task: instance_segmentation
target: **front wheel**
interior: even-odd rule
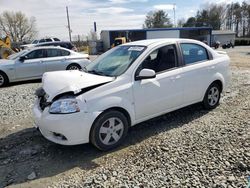
[[[121,112],[112,110],[113,111],[109,111],[105,112],[99,116],[93,125],[92,130],[91,128],[90,139],[91,143],[99,149],[103,151],[106,151],[114,148],[118,146],[124,139],[127,134],[128,130],[128,121],[125,115]]]
[[[221,89],[217,83],[212,83],[208,88],[205,95],[203,100],[203,104],[206,109],[213,109],[217,107],[219,103],[221,93]]]

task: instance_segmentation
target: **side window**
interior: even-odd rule
[[[184,60],[185,65],[195,63],[201,61],[205,61],[209,59],[207,51],[205,48],[199,45],[195,44],[181,44],[181,48]]]
[[[47,42],[52,42],[52,39],[48,38],[44,40]]]
[[[61,56],[61,51],[57,49],[48,49],[47,52],[47,57],[56,57]]]
[[[69,56],[70,54],[70,52],[65,50],[59,50],[61,51],[61,55],[64,56]]]
[[[61,41],[57,38],[53,38],[55,42],[56,41]]]
[[[40,50],[35,50],[31,52],[26,55],[27,57],[27,59],[31,59],[44,58],[45,56],[44,50],[42,49],[38,49]]]
[[[177,67],[177,56],[176,49],[175,45],[169,45],[165,46],[155,50],[149,54],[139,67],[137,71],[139,71],[145,68],[154,70],[157,73],[161,72]]]
[[[45,39],[42,39],[38,42],[41,43],[45,42]]]

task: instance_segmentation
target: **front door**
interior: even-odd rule
[[[204,47],[196,44],[182,43],[180,44],[182,52],[184,64],[183,69],[182,75],[184,83],[184,87],[183,89],[185,94],[184,101],[182,101],[186,104],[189,104],[201,101],[203,99],[205,92],[209,85],[213,74],[216,69],[216,65],[214,60],[210,59],[208,52]]]
[[[136,120],[138,121],[159,115],[172,109],[177,107],[182,104],[183,88],[181,73],[182,73],[182,69],[178,67],[177,54],[175,45],[168,45],[163,47],[162,47],[155,50],[147,57],[145,59],[139,67],[136,72],[137,75],[141,70],[145,68],[154,70],[156,73],[156,78],[134,81],[133,87],[134,95],[135,110],[136,114]]]
[[[41,78],[45,70],[44,60],[46,59],[45,55],[45,51],[42,49],[36,49],[38,50],[34,50],[29,53],[25,55],[25,59],[23,61],[17,60],[15,64],[16,78],[16,80],[20,80],[31,79]]]

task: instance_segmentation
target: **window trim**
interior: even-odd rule
[[[27,56],[29,54],[39,50],[42,50],[43,52],[43,57],[41,58],[29,58],[24,60],[31,60],[40,59],[47,58],[47,54],[46,50],[42,49],[36,49],[34,50],[33,50],[26,54],[24,55]]]
[[[171,45],[175,48],[176,52],[176,57],[177,55],[176,59],[177,63],[176,62],[176,67],[174,67],[169,69],[163,70],[165,71],[156,72],[156,78],[157,76],[157,75],[171,71],[178,69],[182,67],[182,63],[180,62],[182,62],[181,55],[178,44],[176,43],[171,43],[173,44],[169,43],[171,44],[166,44],[160,45],[154,48],[146,54],[142,61],[141,61],[135,69],[134,76],[134,80],[137,81],[136,78],[138,75],[137,76],[138,70],[140,66],[149,55],[156,50],[166,46],[170,46]]]

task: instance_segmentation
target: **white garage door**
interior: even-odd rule
[[[179,38],[180,35],[180,31],[178,30],[167,30],[165,31],[147,31],[147,39],[151,39],[164,38]]]

